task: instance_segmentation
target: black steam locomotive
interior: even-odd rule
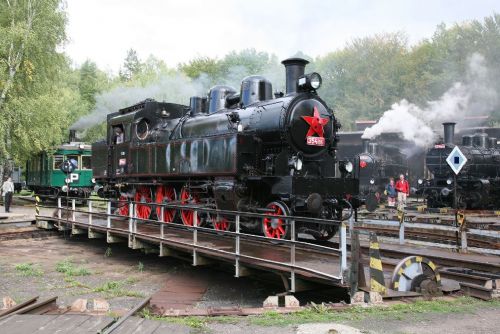
[[[337,130],[341,127],[332,111],[316,92],[323,81],[318,73],[304,74],[307,61],[299,58],[291,58],[282,62],[286,69],[286,93],[272,93],[272,84],[262,76],[249,76],[242,81],[240,94],[228,86],[215,86],[210,90],[207,98],[195,97],[190,98],[190,106],[147,100],[109,115],[107,119],[108,129],[107,141],[93,144],[92,149],[94,178],[104,186],[103,194],[108,197],[118,197],[123,204],[131,200],[144,203],[197,203],[218,209],[268,213],[278,215],[294,215],[334,219],[342,217],[342,209],[351,209],[358,193],[358,180],[352,177],[352,162],[336,160]],[[242,219],[241,225],[248,230],[262,232],[266,237],[280,239],[290,236],[290,229],[283,219],[266,219]],[[138,204],[136,212],[138,217],[173,222],[178,214],[175,210],[165,210],[162,218],[159,206]],[[310,234],[319,239],[331,237],[336,231],[335,227],[297,223],[297,231]],[[219,230],[229,230],[234,218],[199,214],[196,221]],[[179,210],[181,223],[192,226],[195,220],[193,210]],[[128,216],[128,205],[120,205],[118,212]]]
[[[490,137],[485,133],[477,133],[473,135],[463,135],[462,140],[462,145],[457,145],[468,161],[456,177],[446,161],[448,156],[456,145],[454,143],[454,131],[455,123],[444,123],[444,142],[435,144],[434,148],[430,149],[426,156],[426,165],[429,171],[433,174],[433,178],[428,180],[419,180],[419,192],[426,196],[428,207],[454,207],[472,209],[491,209],[500,207],[500,150],[497,143],[497,138]]]
[[[408,162],[405,154],[402,153],[398,147],[384,146],[380,145],[367,139],[362,139],[363,152],[354,156],[355,166],[355,177],[359,179],[360,189],[360,196],[365,200],[367,211],[374,211],[377,207],[384,195],[384,191],[391,177],[397,180],[400,174],[408,176]]]

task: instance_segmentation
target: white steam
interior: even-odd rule
[[[386,132],[400,133],[404,139],[414,142],[417,146],[425,147],[434,143],[436,139],[436,130],[441,128],[441,123],[448,121],[463,121],[466,116],[483,115],[489,115],[498,104],[498,94],[492,87],[484,57],[476,52],[469,59],[467,75],[464,83],[457,82],[437,100],[428,102],[424,109],[404,99],[398,103],[393,104],[390,110],[386,111],[376,124],[364,131],[362,138],[372,139]]]
[[[207,74],[202,74],[195,81],[180,73],[171,74],[171,75],[164,75],[157,81],[143,87],[133,87],[121,86],[100,94],[96,96],[96,105],[93,111],[89,114],[82,117],[71,126],[71,129],[82,130],[86,130],[105,121],[107,114],[115,112],[122,108],[135,104],[148,98],[152,98],[159,101],[188,105],[190,96],[206,96],[207,92],[211,86],[211,81]],[[234,66],[229,68],[225,77],[218,80],[218,84],[222,84],[231,86],[239,91],[241,81],[244,77],[259,73],[250,73],[246,67],[242,66]],[[285,71],[283,67],[277,65],[271,66],[265,70],[264,76],[273,83],[273,89],[282,88],[278,83],[284,82]]]

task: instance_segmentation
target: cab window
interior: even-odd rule
[[[63,162],[63,156],[59,155],[54,155],[53,158],[53,170],[59,170]],[[39,170],[38,168],[37,170]]]
[[[83,170],[87,170],[91,169],[91,156],[84,156],[86,155],[82,156],[82,160],[81,169]]]
[[[71,161],[75,166],[75,169],[80,169],[79,155],[68,155],[67,154],[66,159]]]

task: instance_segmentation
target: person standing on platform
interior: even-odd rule
[[[396,183],[395,189],[397,192],[398,206],[398,210],[403,210],[406,205],[407,196],[409,195],[409,184],[407,180],[406,181],[403,174],[401,174],[398,181]]]
[[[14,190],[14,185],[10,176],[3,184],[2,187],[2,195],[4,199],[5,212],[10,212],[10,205],[11,207],[12,198]]]
[[[389,180],[389,184],[387,184],[386,188],[386,192],[388,204],[389,207],[395,207],[397,192],[396,193],[394,178],[391,177]]]

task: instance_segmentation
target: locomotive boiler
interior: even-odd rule
[[[292,58],[283,61],[286,72],[286,93],[273,93],[271,82],[261,76],[249,76],[242,80],[239,94],[232,87],[217,85],[210,90],[207,97],[191,97],[190,106],[147,100],[109,115],[107,119],[108,131],[107,141],[92,144],[94,176],[99,183],[104,185],[103,194],[109,197],[118,197],[122,203],[117,212],[128,216],[128,201],[138,201],[136,213],[139,218],[173,222],[177,220],[190,227],[196,222],[221,230],[230,230],[234,217],[198,214],[195,221],[193,211],[188,209],[177,210],[162,210],[146,203],[167,203],[198,204],[218,209],[267,213],[273,215],[295,215],[331,219],[340,219],[345,208],[352,211],[358,191],[358,180],[352,176],[353,164],[347,161],[337,161],[336,154],[337,130],[341,127],[333,112],[317,93],[322,81],[318,73],[305,74],[306,59]],[[242,219],[241,225],[248,230],[263,233],[266,237],[279,239],[289,237],[290,228],[284,219]],[[319,239],[329,238],[337,231],[333,225],[308,224],[297,222],[297,231],[310,234]]]
[[[425,196],[429,207],[453,207],[473,209],[498,209],[500,205],[500,150],[497,143],[497,138],[489,137],[485,132],[462,136],[462,145],[457,145],[468,161],[456,177],[446,161],[448,156],[456,145],[454,143],[454,131],[455,123],[443,123],[444,131],[444,141],[436,144],[428,152],[426,156],[426,165],[433,177],[427,180],[419,180],[419,191]]]

